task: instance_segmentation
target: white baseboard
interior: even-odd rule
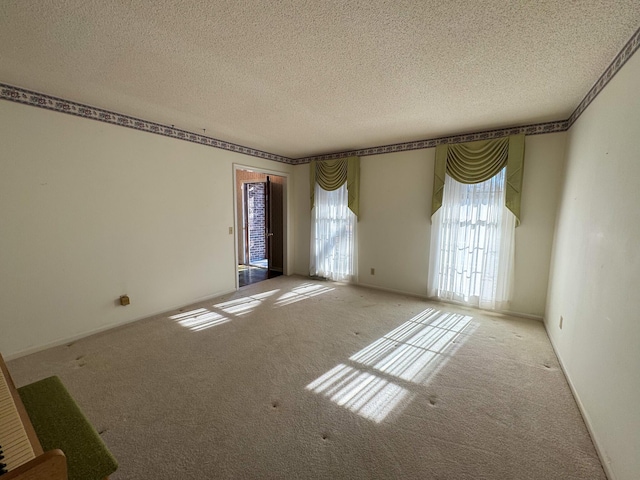
[[[547,323],[544,322],[545,331],[563,372],[579,410],[582,416],[595,448],[608,480],[617,480],[612,468],[610,459],[604,450],[600,445],[596,434],[592,426],[591,420],[588,413],[583,404],[559,353],[547,329]]]
[[[9,361],[21,357],[42,351],[47,349],[74,342],[93,335],[151,317],[182,308],[191,304],[198,303],[237,291],[234,288],[233,290],[223,291],[195,299],[185,304],[170,306],[161,310],[138,317],[111,324],[105,325],[91,330],[67,337],[61,338],[45,344],[32,347],[13,353],[7,355],[3,355],[5,361]]]
[[[528,319],[535,320],[540,322],[543,323],[544,321],[543,317],[538,315],[528,314],[519,312],[504,310],[500,310],[495,312],[505,315],[511,316]],[[487,312],[491,312],[489,311],[487,310]]]
[[[430,300],[426,295],[418,294],[416,293],[403,291],[380,286],[363,283],[355,283],[359,286],[377,290],[404,295],[412,297],[421,298],[421,299]]]
[[[21,357],[39,352],[47,349],[74,342],[86,337],[93,335],[134,322],[143,319],[141,318],[137,318],[103,326],[91,330],[67,337],[61,338],[45,344],[32,347],[9,354],[5,356],[5,360],[8,361]]]
[[[460,307],[483,311],[489,314],[498,314],[530,319],[543,322],[543,317],[535,315],[511,311],[501,310],[487,310],[469,306],[461,303],[451,302],[444,301],[440,299],[430,297],[425,295],[382,287],[363,283],[358,283],[359,286],[383,291],[400,294],[423,299],[437,303],[454,305]]]

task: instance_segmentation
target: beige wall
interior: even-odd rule
[[[365,157],[361,158],[361,178],[360,215],[358,225],[358,263],[360,284],[418,295],[426,297],[430,235],[430,212],[435,148]],[[542,318],[544,313],[556,208],[560,190],[566,133],[527,136],[521,222],[516,231],[515,288],[510,311]],[[296,205],[300,206],[301,217],[297,218],[296,273],[308,275],[309,255],[309,191],[308,166],[296,167]],[[370,268],[375,268],[375,275],[370,274]]]
[[[307,276],[309,275],[310,231],[311,226],[310,219],[310,200],[309,177],[309,164],[295,166],[293,177],[294,181],[293,196],[295,208],[294,227],[295,246],[294,251],[295,256],[294,261],[294,273]]]
[[[521,225],[516,228],[515,249],[515,274],[513,296],[510,311],[542,317],[545,311],[549,273],[557,207],[561,192],[566,138],[567,133],[558,133],[525,137],[525,168],[524,172],[521,211]]]
[[[636,53],[605,88],[570,129],[567,144],[566,176],[558,214],[546,317],[547,330],[561,360],[612,479],[623,480],[637,479],[640,471],[640,351],[640,148],[637,140],[640,130],[640,54]],[[559,328],[559,318],[563,316],[563,329]]]
[[[430,149],[364,157],[361,160],[361,180],[360,215],[358,225],[358,255],[359,283],[419,295],[426,295],[430,229],[430,212],[433,177],[434,149]],[[375,268],[375,275],[370,274],[370,268]]]
[[[28,106],[2,101],[0,105],[0,284],[0,352],[9,356],[107,328],[234,289],[236,278],[234,238],[228,230],[233,224],[233,162],[290,174],[291,166]],[[131,306],[115,306],[115,300],[123,293],[131,295]]]

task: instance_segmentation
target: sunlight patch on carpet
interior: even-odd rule
[[[212,310],[205,308],[200,308],[168,317],[181,325],[194,331],[199,331],[210,327],[229,322],[228,316],[234,316],[239,317],[250,314],[263,304],[266,300],[280,292],[280,288],[233,299],[211,305]],[[324,286],[310,283],[304,283],[279,296],[273,304],[273,308],[289,305],[333,290],[335,289]]]
[[[280,289],[276,289],[270,291],[239,298],[220,303],[213,305],[214,307],[223,311],[229,314],[239,316],[247,314],[253,311],[262,304],[265,299],[277,293]]]
[[[425,385],[429,380],[446,362],[470,335],[471,316],[442,311],[429,308],[399,326],[350,357],[348,362],[352,365],[340,364],[309,384],[306,389],[325,396],[335,403],[378,423],[382,421],[393,411],[410,401],[413,395],[409,389],[411,385]]]
[[[365,365],[392,376],[397,377],[409,382],[420,383],[426,382],[435,371],[447,359],[443,354],[449,349],[464,330],[468,327],[472,317],[458,314],[428,309],[405,323],[350,357],[352,361]]]
[[[284,294],[278,298],[274,305],[276,307],[280,307],[288,305],[320,295],[334,290],[335,289],[324,286],[310,283],[306,283],[296,287],[295,287],[290,291]]]
[[[229,322],[229,319],[217,313],[211,311],[205,308],[200,308],[168,317],[171,319],[177,321],[178,324],[193,331],[200,331],[218,325]]]
[[[305,388],[327,396],[333,402],[377,423],[385,419],[394,408],[408,396],[410,392],[404,388],[396,384],[372,374],[344,365],[340,364],[310,384]]]

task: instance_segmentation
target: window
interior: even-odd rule
[[[359,157],[354,157],[315,162],[311,161],[310,172],[311,236],[310,255],[310,275],[337,281],[355,281],[357,269],[356,264],[356,226],[359,209]]]
[[[511,293],[516,217],[505,205],[505,167],[499,173],[486,181],[474,184],[463,184],[446,175],[442,206],[433,216],[431,243],[429,286],[430,296],[478,307],[492,309],[505,309]]]
[[[346,182],[334,191],[328,191],[315,184],[315,204],[312,211],[310,272],[312,276],[317,276],[337,281],[350,281],[355,279],[356,270],[355,261],[355,236],[357,217],[349,207],[347,184]]]

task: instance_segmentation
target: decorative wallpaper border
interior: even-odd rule
[[[292,165],[309,163],[313,160],[326,160],[357,156],[365,156],[429,148],[446,143],[457,143],[495,138],[515,134],[533,135],[565,131],[569,129],[589,105],[640,47],[640,29],[638,29],[617,55],[567,120],[542,123],[427,139],[306,157],[294,159],[235,144],[203,135],[117,113],[13,86],[0,83],[0,99],[2,99],[126,127],[239,153]]]
[[[20,103],[78,116],[103,122],[178,139],[257,157],[289,164],[294,163],[293,159],[244,146],[235,144],[204,135],[195,133],[129,116],[55,97],[0,83],[0,98]]]
[[[535,124],[517,127],[513,127],[491,130],[480,132],[455,135],[417,141],[400,143],[394,144],[348,151],[300,158],[294,160],[294,164],[301,164],[308,163],[313,160],[327,160],[343,158],[351,156],[366,156],[436,147],[437,145],[444,144],[458,143],[499,138],[505,136],[523,133],[526,135],[533,135],[566,131],[568,128],[568,120]]]
[[[589,91],[568,119],[568,127],[569,129],[589,105],[604,88],[609,82],[640,47],[640,29],[638,29],[629,40]]]
[[[55,97],[0,83],[0,99],[11,101],[112,124],[200,144],[292,165],[308,163],[313,160],[325,160],[343,158],[350,156],[366,156],[435,147],[443,143],[455,143],[496,138],[508,135],[522,133],[531,135],[565,131],[568,127],[567,120],[500,129],[407,142],[294,159],[235,144],[204,135],[194,133],[168,126]]]

